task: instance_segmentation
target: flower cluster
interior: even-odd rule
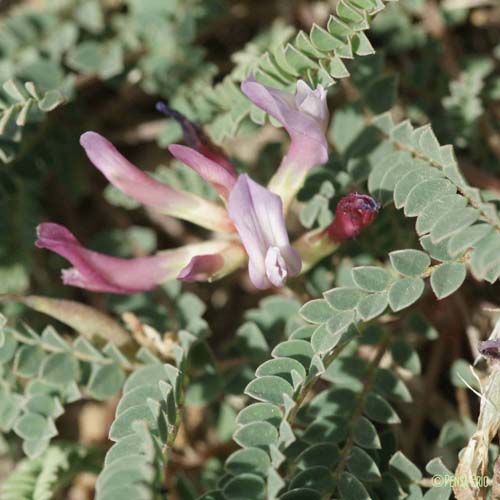
[[[194,170],[217,191],[222,201],[220,205],[190,193],[174,189],[154,179],[129,162],[107,139],[94,132],[85,132],[79,140],[91,162],[113,185],[132,198],[159,213],[185,220],[215,232],[213,239],[158,253],[152,256],[132,259],[122,259],[100,254],[84,248],[71,232],[58,224],[44,223],[38,227],[37,247],[53,250],[74,265],[62,273],[64,283],[98,292],[133,293],[148,290],[167,280],[176,278],[185,281],[212,281],[228,274],[248,262],[249,277],[256,288],[282,287],[288,278],[297,275],[323,256],[333,251],[338,243],[355,236],[375,219],[379,205],[368,195],[351,194],[339,202],[335,220],[329,229],[307,233],[292,246],[287,232],[285,218],[291,203],[302,186],[310,168],[328,161],[326,130],[329,117],[325,90],[320,86],[313,91],[303,80],[298,82],[295,94],[264,86],[251,77],[242,84],[242,91],[252,102],[280,122],[289,134],[291,140],[288,152],[266,189],[245,174],[239,175],[222,151],[214,147],[198,127],[162,103],[158,104],[159,109],[178,120],[182,127],[187,145],[172,144],[168,149],[173,156]]]

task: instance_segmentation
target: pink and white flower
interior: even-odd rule
[[[235,240],[215,240],[189,245],[172,250],[168,250],[151,256],[128,259],[108,256],[85,248],[70,231],[63,226],[51,222],[38,225],[36,246],[50,250],[60,255],[70,262],[73,267],[62,271],[62,280],[66,284],[98,292],[105,292],[121,294],[130,294],[150,290],[165,281],[177,278],[187,281],[193,281],[201,277],[205,279],[215,276],[221,277],[231,271],[240,265],[239,260],[244,259],[245,253],[239,242]]]
[[[286,213],[293,199],[301,188],[310,169],[315,166],[326,163],[328,159],[328,145],[326,137],[329,115],[326,99],[327,95],[325,90],[320,84],[314,91],[302,80],[298,80],[295,95],[260,84],[251,76],[241,86],[242,92],[256,105],[281,123],[289,134],[291,141],[289,149],[278,170],[269,183],[269,188],[282,198]]]
[[[144,205],[152,208],[160,213],[188,221],[211,230],[225,232],[235,231],[224,208],[200,197],[190,193],[176,190],[156,180],[138,168],[126,159],[106,138],[95,132],[86,132],[80,137],[80,142],[90,160],[99,171],[116,187],[126,194]]]
[[[272,286],[283,287],[287,278],[299,274],[301,267],[301,260],[299,255],[290,245],[284,219],[282,203],[280,197],[253,181],[246,175],[241,175],[231,193],[228,204],[228,212],[237,229],[239,235],[249,257],[249,276],[255,287],[259,289],[265,289]]]

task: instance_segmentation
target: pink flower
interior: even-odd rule
[[[176,190],[156,180],[139,169],[122,156],[112,143],[100,135],[94,132],[86,132],[80,137],[80,142],[90,160],[98,170],[100,170],[111,183],[126,194],[143,204],[156,210],[161,213],[189,221],[201,226],[215,231],[228,232],[232,231],[233,227],[224,208],[193,194]]]
[[[291,142],[289,150],[278,170],[270,182],[269,187],[272,191],[281,196],[286,212],[292,200],[303,185],[308,172],[312,167],[325,163],[328,159],[328,143],[325,135],[328,124],[329,116],[326,98],[326,92],[321,85],[313,91],[304,81],[298,80],[295,95],[257,83],[255,78],[251,77],[241,84],[242,92],[257,106],[279,121],[285,128],[290,136]]]
[[[136,259],[122,259],[96,253],[83,247],[67,229],[56,224],[41,224],[36,245],[54,251],[71,262],[73,267],[63,272],[63,283],[101,292],[132,293],[148,290],[169,279],[176,278],[185,281],[211,281],[219,278],[244,264],[248,253],[250,278],[256,287],[262,289],[273,286],[284,286],[286,279],[299,273],[301,265],[300,258],[290,245],[285,224],[281,198],[243,175],[237,179],[234,167],[221,164],[192,148],[180,145],[171,145],[169,149],[175,157],[192,168],[216,189],[228,204],[228,209],[187,193],[177,191],[157,181],[138,169],[122,156],[111,143],[97,133],[87,132],[81,136],[81,143],[92,162],[114,185],[135,199],[161,212],[191,221],[208,228],[224,231],[237,231],[243,245],[235,238],[209,241]]]
[[[60,255],[69,261],[74,266],[61,272],[65,284],[87,289],[92,291],[122,294],[129,294],[150,290],[163,282],[177,277],[186,281],[192,281],[202,276],[205,280],[215,275],[221,276],[239,266],[246,255],[239,242],[232,240],[211,241],[186,246],[173,250],[162,252],[152,256],[130,259],[118,258],[98,253],[83,247],[73,234],[63,226],[51,223],[45,223],[38,226],[36,246],[50,250]]]
[[[281,198],[252,180],[246,175],[241,175],[229,197],[228,212],[237,229],[239,235],[249,257],[249,274],[252,282],[256,288],[265,289],[274,286],[281,287],[285,284],[287,277],[297,275],[302,267],[300,257],[290,244],[284,220]]]
[[[190,148],[195,150],[205,157],[223,167],[230,174],[236,177],[236,172],[233,165],[229,160],[221,148],[216,145],[209,139],[200,126],[189,120],[179,112],[171,108],[165,103],[160,101],[156,105],[157,110],[169,117],[175,119],[182,128],[184,141]]]
[[[177,159],[193,169],[219,193],[223,199],[227,200],[231,191],[235,184],[237,176],[235,172],[231,172],[219,164],[195,150],[189,147],[181,145],[173,144],[168,147],[171,154]]]
[[[169,148],[172,155],[190,167],[217,190],[228,208],[189,193],[176,190],[155,180],[124,158],[108,140],[94,132],[85,132],[80,141],[91,161],[113,185],[138,201],[159,212],[186,220],[212,230],[229,233],[225,237],[158,253],[152,256],[133,259],[121,259],[97,253],[83,247],[71,232],[59,225],[48,223],[39,225],[36,246],[54,251],[72,263],[73,267],[62,272],[64,283],[98,292],[133,293],[148,290],[167,280],[175,278],[186,282],[215,280],[244,265],[247,258],[250,279],[257,289],[284,286],[288,278],[295,276],[335,249],[340,242],[355,236],[376,218],[379,205],[368,195],[350,194],[338,203],[335,219],[330,228],[306,234],[291,247],[285,223],[285,211],[301,186],[310,167],[327,160],[328,154],[325,133],[328,121],[325,92],[321,86],[313,90],[300,80],[295,95],[269,88],[249,79],[241,87],[252,101],[284,124],[291,138],[290,150],[267,189],[245,175],[238,176],[233,165],[220,150],[216,151],[199,127],[178,113],[161,105],[162,110],[180,122],[188,146],[173,144]]]

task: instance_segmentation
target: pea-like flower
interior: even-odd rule
[[[227,232],[235,231],[224,208],[191,193],[176,190],[156,180],[138,168],[126,159],[106,138],[95,132],[89,131],[81,136],[80,141],[89,159],[94,165],[113,185],[132,198],[146,206],[153,208],[160,213],[185,220],[214,231]],[[206,172],[215,169],[225,170],[213,162],[208,165],[208,158],[204,164]],[[192,151],[203,159],[203,155]],[[217,173],[213,173],[214,178]]]
[[[259,83],[251,76],[241,86],[242,92],[256,105],[281,123],[288,133],[291,139],[290,147],[279,168],[269,183],[269,188],[282,198],[285,212],[286,213],[293,199],[301,188],[310,169],[315,166],[326,163],[328,159],[328,143],[325,135],[328,124],[329,116],[326,91],[320,84],[314,91],[302,80],[298,81],[294,95]]]
[[[187,281],[204,280],[223,276],[238,267],[245,254],[240,244],[233,240],[214,240],[185,246],[172,250],[168,250],[151,256],[129,259],[108,256],[85,248],[69,230],[60,225],[52,223],[43,223],[38,226],[36,246],[50,250],[60,255],[74,266],[62,271],[62,280],[66,284],[98,292],[105,292],[121,294],[130,294],[150,290],[165,281],[177,278]]]
[[[300,272],[301,266],[300,255],[291,247],[284,220],[282,203],[281,198],[255,182],[246,175],[241,175],[230,195],[228,205],[228,212],[237,229],[240,237],[249,257],[249,277],[256,288],[265,289],[272,286],[281,287],[285,284],[287,277],[296,275]]]

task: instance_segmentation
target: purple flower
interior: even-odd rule
[[[252,180],[246,175],[241,175],[230,195],[228,203],[228,212],[237,229],[239,235],[249,257],[249,274],[252,282],[256,288],[265,289],[274,285],[278,287],[284,286],[287,277],[297,275],[301,268],[301,260],[299,255],[290,245],[284,219],[282,203],[280,197],[272,193]]]
[[[124,157],[119,152],[107,139],[94,132],[86,132],[80,137],[80,142],[90,160],[104,175],[115,186],[126,194],[143,204],[156,210],[161,213],[189,221],[201,226],[215,231],[230,232],[234,230],[225,210],[217,205],[193,194],[176,190],[154,179],[136,167]]]
[[[36,247],[48,249],[60,255],[69,261],[74,267],[62,271],[62,277],[65,284],[87,289],[92,291],[122,294],[129,294],[150,290],[163,282],[178,277],[192,282],[200,277],[200,264],[204,269],[203,278],[209,279],[214,274],[222,276],[244,262],[245,254],[240,244],[233,240],[216,240],[190,245],[173,250],[162,252],[152,256],[131,259],[117,258],[98,253],[83,247],[73,234],[63,226],[51,223],[38,225]],[[198,270],[196,276],[193,270],[192,258],[198,259]],[[208,260],[209,264],[203,262]]]
[[[351,193],[340,200],[336,208],[336,212],[334,221],[328,229],[328,236],[334,241],[340,242],[357,237],[362,229],[372,223],[377,217],[380,205],[375,199],[368,195],[355,193]]]
[[[237,227],[241,242],[234,238],[210,241],[159,253],[153,256],[133,259],[122,259],[100,254],[83,247],[70,231],[60,225],[47,223],[39,226],[37,247],[53,250],[71,262],[73,267],[63,271],[63,283],[99,292],[134,293],[151,289],[166,280],[174,278],[187,282],[215,280],[243,265],[248,255],[250,277],[255,286],[262,289],[272,286],[283,286],[288,276],[294,276],[300,272],[301,264],[300,258],[290,245],[285,225],[281,198],[243,175],[237,179],[234,167],[229,163],[221,162],[217,155],[211,158],[197,150],[181,145],[171,145],[169,149],[174,156],[197,172],[216,189],[228,204],[228,209],[187,193],[177,191],[155,180],[140,170],[123,157],[109,141],[95,132],[87,132],[81,136],[81,143],[91,161],[115,186],[142,203],[161,212],[191,221],[208,228],[231,232]]]
[[[302,186],[309,170],[314,166],[325,163],[328,159],[328,143],[325,135],[328,124],[329,116],[326,99],[326,92],[321,85],[313,91],[304,81],[298,80],[295,95],[257,83],[255,78],[251,77],[241,84],[242,92],[255,104],[277,120],[284,126],[291,138],[290,148],[280,167],[270,182],[269,188],[282,197],[286,213],[291,202]]]

